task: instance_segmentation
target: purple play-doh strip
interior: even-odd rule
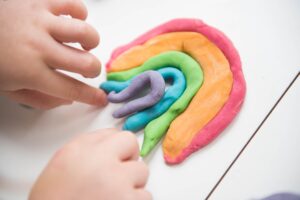
[[[117,118],[121,118],[134,113],[142,110],[146,108],[150,107],[158,102],[162,97],[164,93],[165,89],[165,82],[163,78],[159,72],[153,71],[147,71],[133,78],[130,85],[125,89],[119,93],[115,93],[114,91],[110,92],[108,96],[108,100],[113,103],[118,103],[126,101],[132,98],[138,94],[144,88],[150,83],[151,89],[150,93],[143,97],[130,101],[120,108],[113,113],[113,117]]]
[[[199,131],[191,142],[189,146],[184,149],[181,154],[173,158],[169,157],[168,155],[164,155],[166,162],[172,164],[180,163],[181,162],[192,153],[205,146],[217,137],[227,126],[234,118],[239,111],[244,100],[246,90],[246,86],[242,71],[240,58],[237,51],[229,39],[220,31],[212,27],[207,25],[200,20],[196,19],[176,19],[157,27],[144,34],[129,44],[116,49],[113,53],[109,62],[107,63],[106,68],[109,69],[112,62],[121,54],[134,46],[141,45],[150,39],[159,35],[172,32],[187,32],[185,31],[197,32],[204,35],[218,47],[224,54],[229,62],[233,76],[234,81],[230,96],[224,107],[220,111],[204,128]]]

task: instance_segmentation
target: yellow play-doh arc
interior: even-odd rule
[[[171,33],[163,34],[148,40],[145,44],[133,47],[122,54],[113,61],[109,70],[109,72],[118,72],[134,68],[141,65],[150,58],[163,52],[172,50],[181,51],[188,54],[196,60],[201,65],[204,75],[204,81],[202,86],[196,94],[186,110],[171,123],[163,143],[164,154],[171,158],[173,158],[180,154],[181,151],[188,146],[194,137],[209,121],[213,119],[225,104],[229,97],[233,82],[233,76],[228,62],[221,50],[204,36],[202,34],[194,32],[173,32]]]

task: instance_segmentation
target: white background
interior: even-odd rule
[[[176,0],[86,0],[89,11],[88,22],[95,26],[101,35],[101,45],[93,52],[105,63],[109,59],[110,54],[115,47],[128,42],[147,30],[173,18],[186,17],[198,18],[223,31],[234,43],[240,53],[247,85],[247,93],[245,103],[240,113],[230,126],[212,143],[186,160],[183,164],[173,167],[168,166],[164,163],[160,144],[146,161],[149,165],[151,173],[147,187],[152,193],[155,200],[180,200],[185,199],[192,200],[205,199],[278,99],[299,71],[300,67],[300,0],[264,0],[241,1],[235,0],[213,0],[209,1],[191,0],[180,1]],[[32,184],[44,166],[56,150],[67,141],[79,133],[106,127],[121,127],[123,120],[116,120],[111,117],[111,112],[118,107],[111,104],[103,110],[81,104],[63,107],[46,112],[25,109],[11,102],[4,98],[0,98],[0,199],[25,199]],[[217,188],[210,199],[250,199],[263,197],[279,191],[292,191],[300,193],[300,168],[299,164],[300,148],[296,141],[300,140],[299,123],[299,79],[292,87]],[[101,77],[86,82],[97,87],[106,75],[102,73]],[[142,140],[142,133],[137,137]]]

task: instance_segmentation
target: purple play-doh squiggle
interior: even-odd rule
[[[133,78],[131,84],[125,89],[119,93],[115,93],[114,91],[110,92],[108,96],[108,100],[113,103],[118,103],[126,101],[134,97],[141,91],[149,84],[150,84],[151,89],[150,93],[145,96],[131,101],[127,103],[113,113],[113,117],[117,118],[121,118],[139,111],[149,107],[157,103],[162,97],[164,93],[165,89],[165,82],[163,78],[159,72],[154,71],[150,70],[143,73]]]

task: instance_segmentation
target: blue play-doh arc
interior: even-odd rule
[[[171,105],[181,96],[184,91],[186,87],[186,81],[184,76],[181,71],[175,68],[171,67],[168,67],[157,70],[162,76],[166,80],[172,79],[172,84],[166,91],[164,95],[160,101],[153,106],[136,113],[132,115],[126,119],[124,125],[122,129],[131,131],[136,132],[142,129],[150,122],[154,119],[158,117],[168,110]],[[119,92],[123,90],[130,85],[131,81],[131,80],[124,82],[112,81],[108,81],[101,84],[99,87],[108,93],[112,91]]]

